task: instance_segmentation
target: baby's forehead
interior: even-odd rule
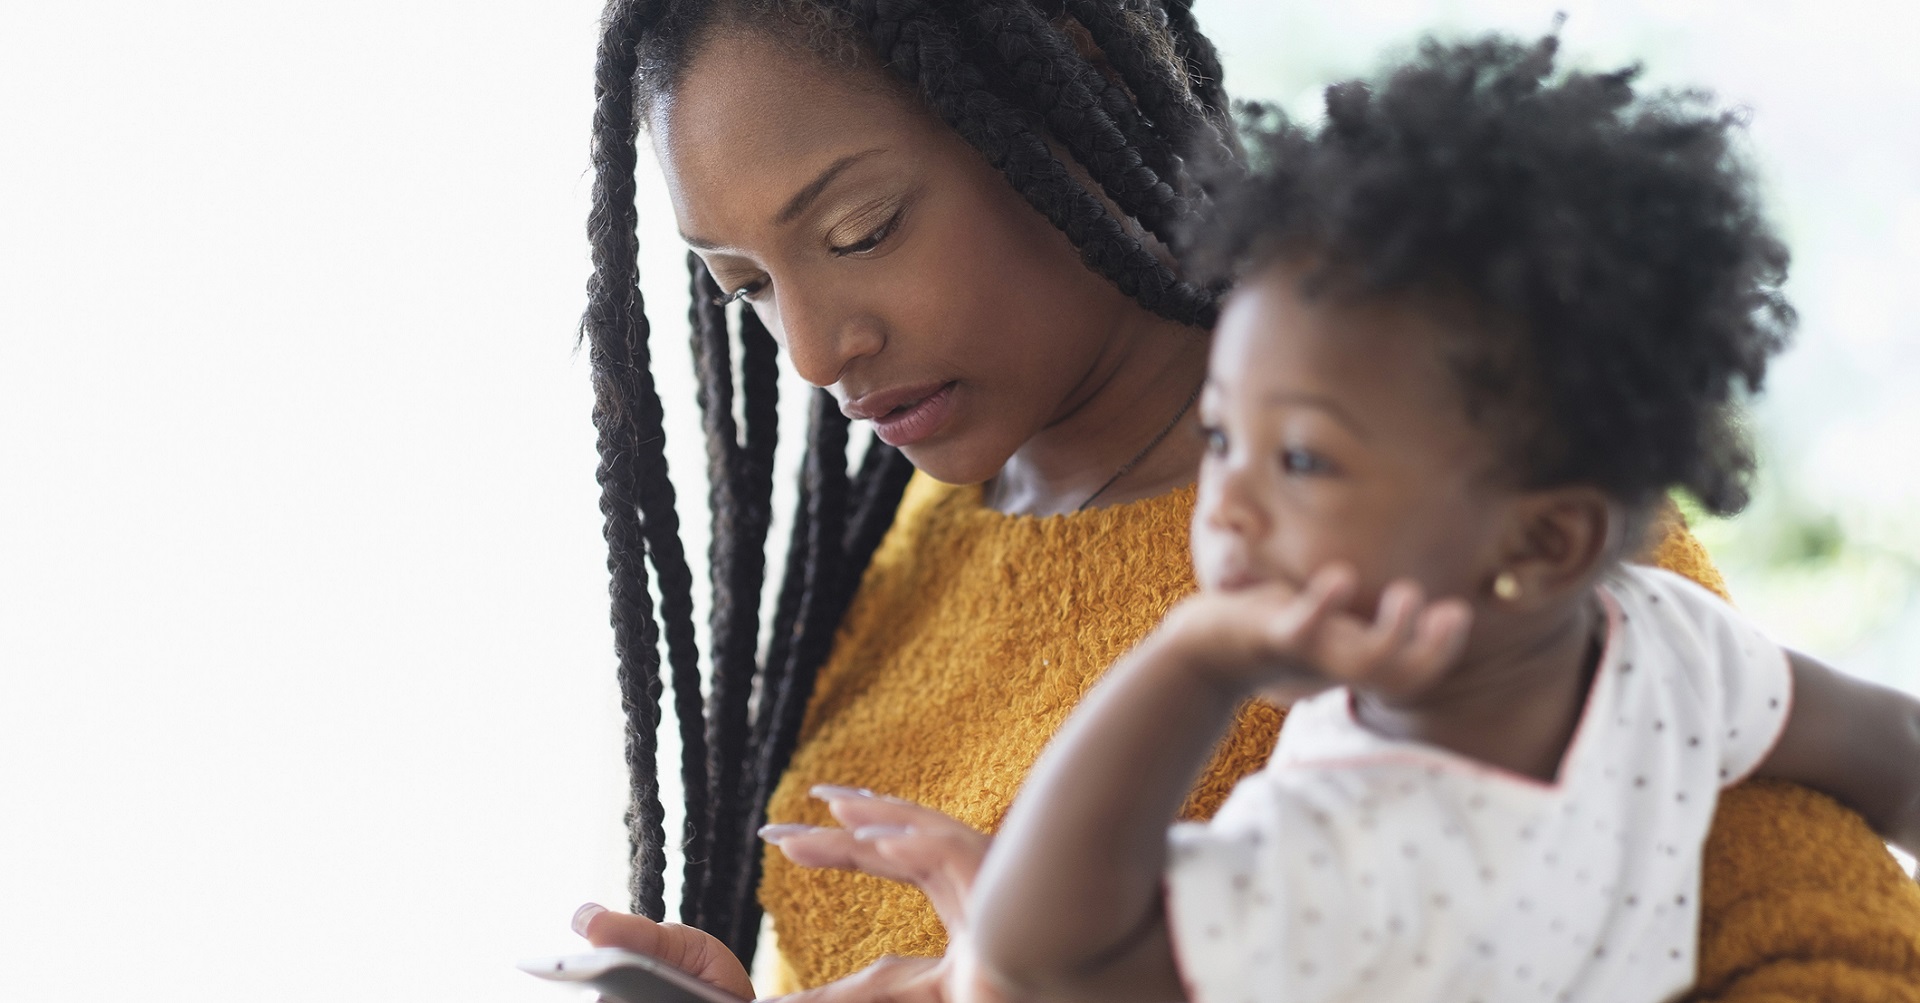
[[[1257,271],[1235,289],[1224,306],[1214,343],[1215,378],[1254,384],[1310,380],[1363,395],[1415,395],[1435,406],[1456,402],[1457,361],[1470,343],[1486,333],[1474,330],[1472,314],[1453,298],[1418,293],[1366,291],[1316,282],[1314,272],[1300,263],[1282,262]]]
[[[1440,457],[1471,458],[1475,466],[1500,463],[1506,447],[1493,428],[1470,413],[1463,375],[1468,371],[1453,348],[1465,339],[1449,312],[1419,297],[1315,294],[1302,290],[1292,274],[1279,270],[1242,285],[1224,305],[1209,366],[1211,420],[1279,431],[1308,409],[1324,411],[1355,431],[1368,448],[1424,468]]]

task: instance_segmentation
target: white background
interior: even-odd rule
[[[572,948],[565,920],[581,901],[623,902],[624,794],[584,357],[572,351],[585,274],[586,151],[597,5],[589,2],[112,2],[0,7],[0,1000],[535,1000],[565,998],[510,969],[514,958]],[[1760,420],[1790,482],[1874,549],[1912,560],[1920,409],[1906,387],[1920,367],[1909,297],[1920,257],[1920,93],[1909,54],[1914,14],[1849,3],[1202,3],[1201,19],[1224,44],[1232,90],[1308,109],[1321,82],[1373,67],[1380,49],[1432,24],[1543,31],[1554,8],[1570,10],[1569,47],[1603,62],[1644,55],[1663,79],[1702,80],[1755,107],[1754,137],[1800,260],[1794,291],[1808,322]],[[1920,687],[1920,618],[1865,565],[1808,577],[1752,576],[1753,609],[1868,675]],[[644,269],[663,373],[684,374],[684,272],[655,180],[643,178]],[[678,415],[672,457],[693,522],[705,490],[687,380],[662,388]]]

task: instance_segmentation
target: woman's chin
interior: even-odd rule
[[[1002,455],[982,456],[978,450],[968,449],[958,443],[926,442],[905,447],[900,450],[919,472],[937,481],[952,485],[969,485],[983,483],[998,475],[1006,463],[1007,457]]]

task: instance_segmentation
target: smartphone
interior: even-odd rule
[[[519,962],[518,968],[540,978],[594,988],[610,1003],[746,1003],[741,998],[703,982],[656,959],[614,948],[602,948],[589,953]]]

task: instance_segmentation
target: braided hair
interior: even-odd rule
[[[1416,57],[1374,81],[1349,81],[1327,88],[1325,123],[1310,131],[1273,111],[1248,106],[1255,172],[1225,175],[1188,258],[1197,269],[1254,268],[1292,253],[1318,257],[1307,291],[1371,298],[1413,292],[1463,297],[1476,316],[1446,349],[1469,416],[1497,437],[1510,475],[1527,488],[1580,483],[1598,487],[1641,519],[1679,488],[1714,515],[1733,515],[1745,505],[1753,460],[1739,406],[1761,388],[1768,360],[1787,345],[1797,317],[1782,292],[1790,257],[1767,217],[1737,139],[1745,114],[1718,107],[1709,92],[1637,91],[1638,65],[1606,72],[1556,71],[1557,35],[1530,42],[1490,35],[1458,42],[1422,41]]]
[[[1151,312],[1193,326],[1211,325],[1219,289],[1185,282],[1155,253],[1154,242],[1173,247],[1203,196],[1185,169],[1191,153],[1234,148],[1215,49],[1197,31],[1188,0],[979,0],[962,5],[907,0],[609,0],[596,62],[591,238],[593,269],[581,331],[590,351],[614,635],[632,789],[628,816],[634,909],[657,919],[664,913],[665,830],[657,758],[663,635],[681,740],[686,812],[682,920],[712,933],[750,963],[759,924],[757,827],[793,751],[814,680],[860,578],[893,518],[913,467],[899,451],[875,442],[849,473],[848,423],[825,391],[814,391],[797,510],[764,652],[759,637],[776,440],[776,344],[750,308],[731,315],[702,263],[690,254],[692,340],[710,478],[712,611],[708,692],[704,695],[692,619],[691,576],[680,536],[638,280],[634,173],[638,133],[652,98],[672,90],[695,52],[720,29],[752,28],[857,68],[882,66],[900,78],[1007,178],[1016,191],[1071,239],[1085,263]],[[1080,55],[1088,41],[1107,57],[1104,69]]]

